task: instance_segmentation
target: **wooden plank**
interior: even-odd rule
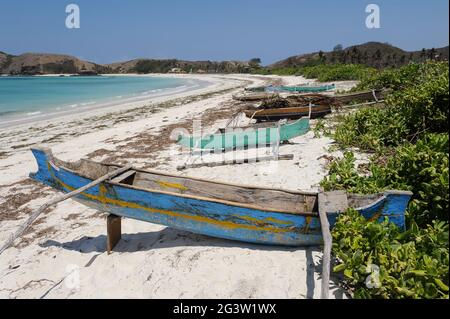
[[[108,255],[112,253],[113,250],[121,238],[121,217],[119,216],[113,215],[111,214],[107,216],[107,251]]]
[[[28,228],[45,210],[54,205],[58,203],[68,199],[76,196],[84,192],[89,189],[94,187],[101,183],[114,177],[132,168],[132,165],[128,165],[113,171],[99,178],[92,182],[69,193],[61,195],[50,201],[41,206],[40,208],[33,212],[29,218],[25,223],[21,225],[17,231],[9,237],[7,241],[0,250],[0,255],[13,244],[13,242],[25,232]]]
[[[330,225],[327,216],[327,207],[329,207],[329,202],[326,193],[319,193],[318,197],[319,207],[319,214],[324,245],[323,257],[322,262],[322,280],[321,295],[321,299],[329,299],[329,295],[331,258],[332,238],[330,230]]]
[[[243,186],[231,184],[215,183],[205,180],[193,179],[188,177],[163,175],[155,173],[151,173],[137,172],[133,186],[144,189],[160,191],[193,196],[200,198],[207,198],[238,203],[252,204],[264,209],[271,209],[295,214],[300,213],[311,213],[315,211],[315,207],[317,200],[317,194],[307,194],[286,192],[282,190],[263,188],[255,186]]]
[[[267,161],[286,160],[294,160],[294,154],[285,154],[287,155],[271,156],[266,156],[260,157],[248,158],[241,160],[238,159],[226,161],[212,162],[205,162],[193,164],[187,164],[177,167],[177,170],[182,170],[190,168],[212,167],[241,164],[254,163]]]
[[[135,172],[137,171],[131,170],[111,180],[112,182],[119,183],[123,182],[123,181],[132,176],[137,173]]]
[[[319,193],[319,204],[320,208],[329,213],[345,212],[348,208],[348,199],[346,191],[334,191],[332,192],[325,192]]]

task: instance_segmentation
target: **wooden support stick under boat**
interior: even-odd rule
[[[329,299],[329,290],[330,272],[331,254],[332,238],[330,230],[330,225],[327,217],[327,213],[323,211],[319,211],[322,232],[324,243],[324,248],[323,257],[322,264],[323,262],[322,271],[322,282],[321,295],[321,299]]]
[[[13,244],[13,242],[25,232],[28,228],[45,210],[54,205],[61,202],[78,195],[91,188],[128,170],[132,168],[132,165],[128,165],[109,173],[86,185],[76,190],[66,194],[60,196],[46,203],[32,213],[28,220],[20,226],[18,230],[8,238],[7,242],[1,247],[0,251],[0,255]]]
[[[177,170],[183,170],[191,168],[210,167],[214,167],[230,165],[241,164],[254,163],[267,161],[288,160],[294,160],[294,154],[285,154],[287,155],[272,156],[268,156],[251,158],[242,159],[242,160],[238,159],[226,161],[214,162],[205,162],[189,164],[185,164],[177,167]]]
[[[329,299],[329,292],[330,272],[331,260],[332,238],[330,230],[330,225],[328,219],[327,212],[334,211],[336,212],[341,211],[345,211],[348,207],[348,202],[347,193],[340,191],[333,192],[321,192],[318,196],[319,216],[321,225],[321,229],[323,238],[324,248],[322,263],[322,276],[321,299]]]
[[[112,251],[119,241],[120,241],[121,237],[121,217],[119,216],[114,215],[110,214],[107,218],[107,251],[108,255],[112,253]]]

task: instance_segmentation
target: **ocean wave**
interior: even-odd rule
[[[86,106],[95,104],[98,102],[92,101],[89,102],[81,103],[81,106]]]
[[[40,111],[35,111],[37,112],[31,112],[25,114],[28,116],[32,116],[42,114],[42,112]]]

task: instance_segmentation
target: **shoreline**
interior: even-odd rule
[[[130,104],[134,105],[151,101],[155,99],[186,93],[191,93],[199,90],[206,89],[216,83],[210,79],[201,79],[197,77],[169,77],[161,74],[157,75],[147,75],[129,74],[125,75],[115,74],[108,75],[106,76],[117,77],[143,77],[166,78],[174,78],[187,80],[184,85],[172,88],[168,88],[149,93],[138,95],[132,94],[119,98],[112,96],[108,98],[97,99],[93,99],[89,102],[81,102],[73,101],[73,105],[61,105],[54,109],[45,110],[41,110],[9,116],[4,119],[0,119],[0,132],[5,129],[12,128],[23,125],[30,124],[34,124],[73,115],[89,116],[89,113],[93,114],[101,109],[112,110],[123,108]],[[59,77],[59,75],[43,75],[38,77]]]

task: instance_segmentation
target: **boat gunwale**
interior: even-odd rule
[[[300,216],[305,216],[318,217],[319,214],[314,212],[302,212],[302,213],[290,211],[283,211],[278,209],[265,208],[260,206],[231,201],[205,197],[186,194],[182,194],[148,188],[141,187],[133,185],[119,183],[109,180],[102,183],[110,184],[116,186],[124,187],[124,188],[158,194],[197,200],[221,204],[228,206],[232,206],[256,210],[263,212],[279,213]],[[90,177],[88,177],[78,172],[61,165],[59,166],[54,163],[50,163],[54,168],[63,169],[70,173],[89,180],[94,180]],[[290,193],[286,191],[278,189],[266,189],[258,187],[243,187],[240,185],[236,185],[214,182],[217,184],[228,186],[235,186],[244,188],[255,189],[278,191]],[[148,173],[157,175],[161,175],[169,177],[185,178],[187,177],[172,175],[154,174],[157,172],[153,172],[142,170],[132,168],[130,170],[143,173]],[[312,196],[317,196],[317,193],[311,192],[310,194],[300,193],[291,193],[295,195]],[[122,166],[114,164],[104,164],[93,162],[94,163],[107,166],[122,167]],[[211,181],[187,178],[189,179],[211,183]]]
[[[259,109],[254,109],[256,110],[248,109],[243,111],[246,115],[248,118],[247,111],[249,115],[251,111],[252,112],[256,115],[262,116],[267,115],[273,115],[282,114],[280,115],[288,114],[288,112],[297,113],[302,113],[310,111],[308,106],[302,106],[300,107],[293,107],[281,108]],[[331,106],[317,105],[312,107],[312,114],[331,111]]]
[[[105,183],[130,189],[147,192],[203,201],[256,210],[263,212],[268,212],[286,214],[300,216],[305,216],[318,217],[320,213],[312,212],[292,212],[260,207],[260,206],[224,200],[205,197],[186,194],[180,194],[167,191],[163,191],[115,182],[110,180],[103,182]],[[276,191],[298,195],[318,197],[319,192],[314,192],[290,190],[278,188],[272,188],[214,181],[198,178],[167,173],[155,170],[146,170],[133,167],[129,169],[138,172],[177,178],[182,178],[197,181],[217,184],[225,186],[231,186],[250,189],[256,189],[272,191]],[[51,151],[49,152],[41,148],[32,148],[44,152],[48,158],[48,162],[57,170],[61,168],[73,174],[89,180],[93,180],[93,177],[88,177],[83,174],[64,166],[64,163],[68,164],[71,162],[65,162],[54,157]],[[383,200],[386,200],[389,194],[412,195],[412,192],[408,191],[393,191],[385,191],[384,193],[372,194],[375,195],[380,195],[380,198],[363,207],[358,207],[353,209],[360,210],[366,209]],[[111,167],[124,167],[124,165],[117,164],[101,163],[85,159],[81,159],[78,163],[82,161],[90,162],[97,165],[101,165]],[[352,194],[348,194],[350,197]]]

